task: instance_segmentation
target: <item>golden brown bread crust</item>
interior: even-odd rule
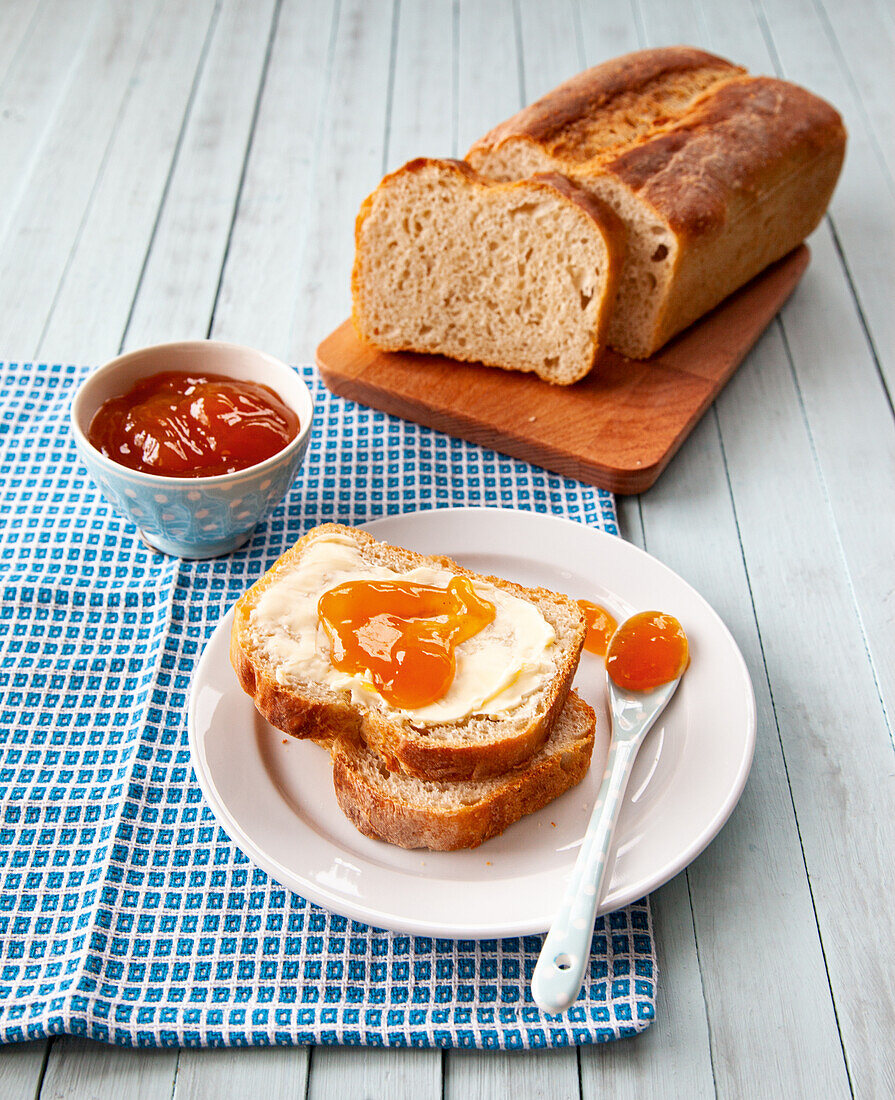
[[[627,232],[623,221],[608,204],[595,195],[558,172],[541,172],[528,178],[528,182],[542,183],[559,192],[582,209],[600,228],[607,243],[610,260],[610,265],[607,275],[608,283],[614,288],[625,246]],[[606,295],[607,302],[611,303],[613,295],[611,289]],[[484,182],[482,177],[475,173],[480,182]]]
[[[656,315],[649,343],[638,351],[648,356],[739,288],[796,247],[816,228],[827,208],[841,170],[847,137],[840,116],[829,104],[801,88],[775,79],[743,76],[711,91],[688,119],[606,165],[606,170],[648,203],[670,226],[678,242],[672,278]]]
[[[568,178],[554,171],[534,174],[527,182],[545,184],[562,195],[581,208],[595,222],[599,225],[605,237],[609,238],[609,247],[610,257],[623,254],[626,233],[625,226],[621,219],[609,205]]]
[[[256,708],[272,726],[299,739],[309,738],[325,745],[335,736],[360,736],[360,715],[348,704],[336,700],[318,701],[289,690],[278,684],[268,671],[254,662],[242,643],[250,609],[237,603],[229,650],[230,660],[242,689],[252,697]]]
[[[579,737],[564,752],[550,754],[548,745],[542,758],[522,765],[506,776],[495,788],[470,804],[460,802],[451,809],[440,809],[434,799],[402,797],[399,790],[389,790],[387,784],[374,786],[366,780],[357,762],[364,752],[348,740],[337,740],[332,747],[334,789],[342,812],[365,835],[409,849],[455,850],[474,847],[499,834],[521,817],[537,811],[581,781],[589,767],[594,741],[595,714],[573,691],[569,697],[565,719],[581,726]]]
[[[552,155],[582,161],[588,160],[594,153],[581,126],[582,120],[588,120],[611,111],[619,102],[633,95],[648,95],[650,85],[663,77],[686,74],[698,70],[717,70],[719,77],[746,71],[724,59],[692,47],[678,46],[638,51],[617,57],[577,74],[493,129],[471,147],[468,157],[478,149],[498,147],[506,138],[521,136],[544,147]]]
[[[273,726],[299,739],[308,738],[323,743],[338,737],[361,738],[392,767],[424,779],[453,780],[476,778],[499,774],[527,759],[544,745],[565,702],[583,646],[586,626],[576,603],[568,597],[542,589],[525,588],[500,578],[482,577],[443,556],[423,556],[412,551],[389,546],[409,568],[426,563],[486,581],[524,599],[543,599],[558,602],[572,617],[576,625],[570,637],[563,639],[566,650],[558,665],[551,692],[545,696],[528,725],[513,732],[494,719],[495,740],[452,744],[376,711],[353,704],[348,691],[315,690],[315,685],[290,686],[278,683],[271,667],[255,651],[251,640],[250,615],[260,596],[273,581],[299,558],[311,540],[328,534],[349,535],[361,546],[383,545],[367,532],[337,524],[325,524],[313,529],[293,546],[235,604],[230,646],[230,659],[241,687],[252,697],[258,710]]]
[[[840,115],[827,102],[798,86],[772,78],[743,76],[712,89],[683,120],[607,162],[602,170],[609,171],[660,212],[679,238],[694,237],[720,229],[728,219],[732,200],[759,202],[783,178],[809,169],[818,159],[833,155],[829,186],[823,192],[829,197],[844,155],[845,132]],[[785,244],[779,255],[784,255],[802,239]]]

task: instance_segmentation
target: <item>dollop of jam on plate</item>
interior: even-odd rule
[[[585,619],[587,630],[584,645],[585,650],[598,656],[605,656],[610,639],[617,629],[617,621],[606,609],[601,606],[586,600],[578,600],[578,605]]]

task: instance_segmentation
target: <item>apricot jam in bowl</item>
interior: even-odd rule
[[[304,458],[310,440],[313,406],[310,392],[295,370],[264,352],[211,340],[156,345],[120,356],[91,373],[74,396],[71,409],[71,427],[81,460],[108,500],[139,528],[142,539],[158,552],[189,559],[211,558],[232,552],[248,540],[254,528],[287,492]]]

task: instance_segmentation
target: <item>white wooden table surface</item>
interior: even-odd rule
[[[887,0],[190,0],[0,0],[0,359],[100,363],[120,350],[169,339],[215,337],[256,345],[294,363],[311,360],[317,341],[346,316],[354,214],[383,172],[418,154],[459,155],[488,127],[586,65],[644,46],[688,42],[804,84],[838,106],[851,132],[847,163],[829,215],[812,238],[813,262],[795,295],[651,492],[619,502],[623,533],[690,580],[719,611],[745,654],[758,696],[758,748],[746,795],[719,837],[689,869],[653,895],[661,971],[657,1021],[642,1037],[602,1047],[519,1055],[336,1048],[134,1052],[63,1038],[0,1050],[0,1097],[195,1098],[230,1097],[615,1097],[890,1097],[895,1095],[892,716],[895,711],[895,341],[893,337],[895,18]]]

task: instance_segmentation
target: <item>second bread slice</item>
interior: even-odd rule
[[[382,349],[439,353],[455,359],[535,373],[549,382],[569,385],[588,373],[601,349],[624,250],[624,228],[610,208],[561,176],[549,174],[509,184],[485,180],[460,161],[417,159],[387,177],[362,206],[356,225],[356,256],[352,279],[354,322],[363,340]]]
[[[499,834],[523,816],[535,812],[581,781],[589,766],[594,743],[595,716],[593,710],[572,691],[547,743],[530,761],[502,775],[486,779],[457,782],[426,782],[389,769],[372,751],[352,740],[338,739],[332,747],[334,788],[341,810],[363,834],[406,848],[449,850],[474,847]]]

